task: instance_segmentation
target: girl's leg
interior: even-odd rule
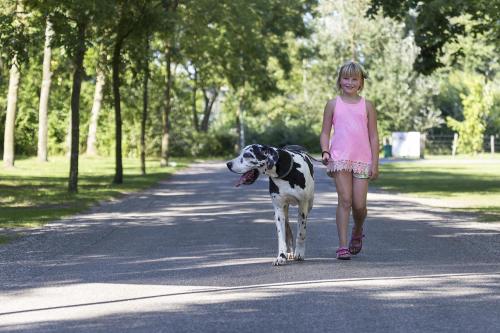
[[[339,240],[339,247],[348,247],[348,228],[350,211],[351,211],[353,192],[353,177],[351,172],[335,172],[335,180],[336,188],[338,196],[338,204],[336,212],[336,222]]]
[[[353,217],[354,223],[353,234],[358,235],[362,235],[362,229],[367,213],[367,201],[368,183],[368,179],[363,179],[353,178],[352,185],[352,205]]]

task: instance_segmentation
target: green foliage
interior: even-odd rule
[[[235,132],[221,129],[216,129],[209,132],[198,132],[194,131],[185,133],[186,135],[178,135],[181,134],[174,131],[175,137],[172,143],[172,155],[177,156],[194,156],[199,157],[222,156],[226,156],[231,155],[234,151],[234,144],[236,141],[237,137]]]
[[[465,127],[466,117],[474,117],[469,110],[465,110],[466,101],[478,100],[485,113],[484,117],[480,117],[478,126],[486,128],[471,131],[477,134],[497,135],[500,131],[500,94],[499,57],[494,45],[489,42],[492,36],[486,36],[492,32],[478,33],[473,33],[473,29],[479,22],[472,19],[470,15],[463,15],[453,19],[464,26],[467,34],[463,36],[458,36],[455,42],[449,43],[444,47],[444,54],[440,61],[447,66],[436,72],[440,86],[440,93],[435,100],[436,106],[440,108],[447,119],[451,119],[449,124],[453,124],[453,129]],[[481,151],[481,147],[472,148],[471,140],[466,140],[465,147],[459,147],[461,151]],[[482,96],[475,96],[473,85],[482,85]],[[477,136],[475,145],[480,146],[480,140]],[[458,53],[462,54],[458,57],[453,56]],[[444,132],[449,129],[439,129]],[[460,138],[462,143],[464,138]]]
[[[42,16],[37,12],[31,12],[24,7],[23,1],[0,1],[0,45],[2,45],[0,52],[0,62],[5,62],[9,67],[15,55],[19,64],[25,64],[29,62],[32,47],[40,43],[44,36],[43,20]]]
[[[299,144],[304,147],[310,152],[319,152],[319,148],[317,136],[318,136],[317,131],[313,129],[313,127],[303,123],[287,124],[283,121],[279,121],[275,123],[269,122],[257,132],[250,131],[248,135],[248,143],[257,143],[266,144],[278,147],[293,144]]]
[[[412,35],[404,37],[403,25],[376,15],[370,23],[373,27],[366,37],[373,53],[365,61],[370,77],[367,83],[366,95],[376,106],[378,113],[380,132],[385,133],[393,131],[417,131],[424,132],[443,123],[439,109],[434,106],[432,98],[438,93],[435,77],[426,77],[414,71],[412,65],[419,52]]]
[[[305,59],[303,63],[295,63],[296,76],[292,76],[295,86],[287,91],[293,96],[291,103],[295,103],[300,113],[306,117],[314,114],[309,123],[320,125],[322,112],[327,101],[338,94],[335,87],[338,69],[343,62],[352,59],[362,62],[369,74],[369,78],[365,83],[365,90],[361,93],[374,103],[378,113],[379,130],[383,136],[393,131],[403,131],[412,130],[425,131],[442,123],[440,113],[433,103],[433,98],[438,92],[435,78],[422,76],[414,71],[412,65],[419,51],[412,36],[405,36],[404,25],[378,14],[370,20],[364,15],[368,9],[369,1],[358,1],[354,3],[346,1],[323,1],[319,10],[322,14],[315,23],[316,32],[312,40],[304,43],[310,49],[318,50],[312,59]]]
[[[421,50],[414,64],[417,71],[427,74],[447,64],[440,61],[444,46],[449,42],[453,42],[457,38],[477,33],[492,32],[489,36],[489,43],[495,47],[497,54],[499,50],[498,37],[500,33],[500,26],[498,22],[500,15],[500,2],[496,1],[482,0],[466,1],[444,0],[419,1],[411,0],[397,1],[387,0],[371,0],[370,15],[374,15],[382,9],[384,14],[402,21],[406,21],[407,28],[415,33],[416,44]],[[467,13],[476,22],[468,32],[464,22],[455,19]],[[460,49],[458,52],[452,54],[453,59],[461,55]]]
[[[483,145],[483,139],[486,127],[486,120],[491,104],[491,97],[486,93],[484,84],[476,77],[468,77],[466,83],[468,90],[467,95],[461,94],[463,106],[463,111],[464,121],[458,121],[450,117],[447,118],[447,124],[453,129],[458,132],[459,137],[458,144],[458,151],[462,153],[478,153],[482,151]]]
[[[445,18],[453,25],[461,26],[465,33],[455,35],[456,41],[443,44],[440,62],[446,65],[428,77],[414,71],[413,65],[423,54],[418,46],[419,20],[404,13],[406,25],[375,11],[371,19],[365,16],[371,1],[321,1],[316,12],[314,0],[251,0],[225,1],[205,0],[180,2],[175,12],[166,12],[164,6],[176,2],[150,1],[46,1],[24,0],[31,12],[23,29],[31,39],[27,48],[25,39],[14,39],[27,49],[30,62],[22,65],[16,128],[16,154],[33,155],[36,148],[43,39],[33,36],[42,36],[45,25],[45,14],[51,14],[56,32],[52,61],[52,83],[49,102],[49,155],[66,154],[73,66],[71,58],[72,49],[59,47],[74,39],[75,20],[68,20],[67,16],[89,6],[88,17],[96,23],[89,25],[84,79],[82,87],[80,121],[80,148],[84,152],[99,58],[106,75],[104,99],[97,132],[97,147],[100,154],[106,156],[114,155],[115,139],[113,101],[111,90],[110,64],[114,22],[109,21],[120,5],[127,4],[138,27],[130,32],[124,43],[120,70],[121,80],[123,133],[123,156],[136,157],[139,153],[143,73],[146,60],[150,60],[149,109],[146,130],[147,156],[156,156],[160,153],[165,97],[165,48],[171,42],[174,80],[170,129],[170,150],[174,156],[232,155],[238,138],[235,128],[237,107],[241,102],[244,106],[247,142],[259,142],[273,145],[300,144],[312,151],[317,151],[323,109],[327,101],[335,96],[336,71],[344,61],[354,58],[363,63],[369,74],[363,94],[374,103],[378,113],[381,137],[394,130],[411,130],[445,132],[451,130],[442,124],[446,116],[463,122],[467,98],[476,101],[477,97],[469,96],[468,77],[472,75],[485,80],[484,93],[491,96],[485,120],[484,134],[494,135],[500,132],[500,106],[498,45],[492,42],[495,29],[487,29],[477,34],[477,27],[490,19],[481,20],[467,15]],[[205,105],[202,89],[218,92],[219,98],[213,107],[207,133],[198,133],[194,126],[193,107],[200,122]],[[0,90],[7,92],[9,63],[8,49],[3,48],[0,53]],[[0,131],[2,135],[5,119],[5,93],[0,95]],[[151,49],[149,54],[144,53],[145,37],[150,31]],[[0,28],[3,38],[16,35]],[[0,18],[6,23],[13,18],[5,15]],[[192,98],[196,87],[197,99]]]

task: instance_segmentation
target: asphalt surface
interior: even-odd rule
[[[0,246],[0,332],[362,332],[500,332],[500,225],[496,223],[475,223],[474,216],[462,215],[429,207],[399,195],[390,195],[370,189],[368,218],[366,222],[363,251],[351,261],[336,260],[337,237],[334,219],[336,198],[334,186],[321,167],[316,166],[316,203],[309,217],[305,261],[276,267],[271,264],[278,251],[271,202],[267,192],[268,180],[262,177],[252,186],[233,187],[238,177],[228,172],[223,163],[205,163],[192,166],[149,190],[112,202],[104,203],[88,212],[32,231],[7,245]],[[296,210],[294,206],[291,211],[294,232]]]

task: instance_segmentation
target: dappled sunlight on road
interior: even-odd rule
[[[141,315],[153,314],[165,316],[170,313],[190,317],[194,315],[207,315],[216,308],[223,307],[232,311],[244,313],[255,311],[262,317],[262,306],[278,306],[305,293],[322,295],[326,297],[340,298],[353,297],[358,302],[393,308],[396,314],[410,304],[415,312],[425,308],[427,304],[438,304],[448,298],[453,298],[457,309],[473,304],[478,305],[489,300],[499,300],[500,273],[489,274],[445,274],[414,276],[399,276],[379,278],[367,278],[333,279],[247,285],[231,287],[187,286],[143,284],[99,283],[70,284],[61,286],[45,287],[7,293],[0,295],[0,331],[7,331],[14,328],[28,328],[37,329],[56,322],[70,322],[77,326],[89,324],[97,318],[106,319],[120,318],[128,314]],[[304,311],[314,311],[315,306],[321,306],[322,298],[316,297],[301,305]],[[412,302],[425,299],[426,303],[418,305]]]

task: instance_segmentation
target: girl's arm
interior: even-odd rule
[[[332,123],[335,105],[335,100],[333,99],[328,102],[325,107],[324,112],[323,118],[322,129],[320,136],[320,143],[322,152],[329,152],[330,136],[331,135]],[[330,157],[330,155],[325,153],[325,154],[322,153],[323,164],[327,164]]]
[[[366,106],[367,106],[368,124],[368,131],[372,156],[372,163],[370,179],[375,180],[378,176],[379,152],[379,141],[377,125],[377,118],[376,111],[374,107],[371,102],[367,101]]]

